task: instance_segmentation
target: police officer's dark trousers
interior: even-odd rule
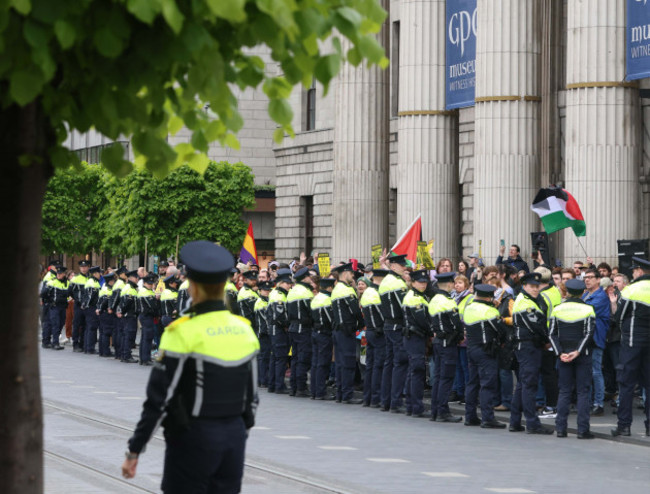
[[[161,490],[166,494],[202,493],[207,494],[234,494],[240,492],[244,463],[246,436],[245,426],[241,417],[219,419],[191,419],[188,431],[178,434],[166,435],[165,463]]]
[[[336,333],[336,343],[338,351],[336,358],[337,373],[340,373],[340,396],[343,401],[349,400],[353,398],[354,388],[354,378],[356,367],[356,327],[349,327],[341,326]]]
[[[48,304],[44,304],[42,307],[41,317],[42,335],[42,344],[52,344],[51,315],[52,310],[52,306]]]
[[[100,331],[99,340],[99,356],[111,356],[110,345],[110,338],[115,335],[115,322],[116,316],[105,311],[100,313],[99,318],[99,327]]]
[[[272,335],[272,341],[275,364],[275,391],[286,390],[285,377],[287,367],[289,348],[290,346],[288,333],[281,329],[277,329],[274,335]]]
[[[450,414],[448,403],[448,399],[452,388],[455,376],[458,354],[456,345],[448,346],[443,346],[442,342],[435,343],[440,340],[434,340],[433,348],[434,356],[434,369],[432,385],[432,391],[431,416],[435,418]]]
[[[592,361],[591,354],[582,353],[575,359],[567,364],[559,360],[558,365],[559,392],[556,421],[556,429],[559,431],[566,431],[567,427],[567,423],[573,390],[575,388],[577,395],[577,407],[578,415],[577,419],[578,433],[583,433],[589,431],[591,395],[592,365]]]
[[[381,386],[386,350],[386,344],[384,335],[382,331],[372,330],[366,330],[366,338],[367,342],[366,351],[366,368],[364,384],[364,402],[373,405],[379,405],[381,402]]]
[[[524,341],[516,345],[515,354],[519,366],[518,377],[511,404],[511,408],[510,425],[521,425],[522,411],[526,421],[526,426],[528,430],[538,429],[542,426],[536,412],[536,397],[542,360],[542,349],[535,346],[532,341]]]
[[[113,336],[112,340],[115,354],[115,359],[122,359],[122,348],[121,343],[124,336],[124,318],[119,318],[114,314],[115,317],[114,322],[114,329]]]
[[[139,351],[140,363],[143,363],[151,361],[151,354],[155,330],[156,330],[153,316],[141,314],[139,318],[141,326],[141,337]]]
[[[65,325],[67,305],[61,304],[50,307],[49,312],[50,326],[52,343],[55,347],[59,345],[59,339],[62,328]]]
[[[420,335],[405,330],[405,334],[403,341],[404,350],[407,355],[408,361],[408,372],[406,380],[406,410],[414,415],[418,415],[424,412],[423,398],[425,381],[426,365],[425,361],[426,345],[426,338]]]
[[[73,347],[76,348],[83,349],[85,345],[85,340],[84,336],[86,325],[85,311],[81,307],[80,303],[75,301],[73,308],[73,324],[72,333]]]
[[[122,360],[128,360],[132,358],[132,347],[134,349],[137,330],[137,319],[135,315],[122,318],[123,322],[123,337],[120,343],[122,354]]]
[[[310,371],[312,354],[311,335],[311,330],[302,329],[302,332],[290,332],[291,343],[292,347],[292,373],[290,381],[293,392],[299,391],[304,392],[307,388],[307,373]]]
[[[408,368],[408,356],[404,349],[403,342],[402,327],[392,330],[385,330],[386,344],[386,357],[382,385],[382,400],[384,407],[388,406],[392,409],[398,409],[402,404],[402,392],[403,394]],[[391,368],[387,373],[386,369],[387,366]]]
[[[316,397],[325,397],[327,390],[326,383],[329,375],[332,356],[332,350],[333,346],[332,339],[332,335],[328,332],[319,330],[314,332],[313,338],[316,343],[316,350],[312,357],[315,364],[315,378],[312,384],[312,395]]]
[[[84,353],[93,354],[95,353],[95,349],[97,342],[97,336],[99,325],[99,318],[96,312],[96,306],[91,306],[84,310],[86,325],[84,336]]]
[[[269,364],[271,349],[271,341],[270,336],[266,333],[258,335],[260,347],[260,351],[258,355],[258,383],[260,387],[268,387],[268,376]]]
[[[641,344],[635,343],[635,347],[631,347],[625,342],[621,342],[620,351],[620,358],[617,371],[617,375],[619,386],[619,392],[618,425],[619,428],[631,426],[633,416],[633,398],[636,385],[640,382],[642,386],[645,386],[646,394],[646,404],[645,408],[646,416],[646,427],[650,421],[650,343]]]
[[[493,406],[498,387],[498,362],[496,358],[489,355],[485,352],[483,345],[477,345],[473,346],[468,346],[468,361],[469,379],[466,388],[466,404],[465,408],[466,416],[466,420],[477,418],[477,403],[480,392],[481,415],[482,422],[489,422],[494,420],[494,415]]]

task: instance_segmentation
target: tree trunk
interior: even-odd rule
[[[51,168],[47,152],[55,142],[54,133],[39,104],[35,102],[23,108],[13,106],[0,110],[0,154],[2,170],[0,181],[0,231],[3,237],[0,243],[0,258],[3,269],[3,281],[0,285],[0,312],[2,319],[0,326],[0,339],[3,351],[0,360],[0,491],[4,494],[30,494],[43,492],[43,457],[42,412],[39,370],[38,300],[39,262],[41,239],[41,211],[44,194]],[[31,164],[19,165],[19,156],[31,156]]]

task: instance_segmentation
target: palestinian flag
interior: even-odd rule
[[[531,208],[540,218],[547,233],[552,233],[565,228],[571,227],[576,236],[586,236],[586,225],[584,219],[577,202],[571,194],[564,189],[553,186],[552,187],[540,189],[535,198]]]
[[[397,241],[391,250],[391,254],[399,255],[406,254],[406,257],[415,264],[417,260],[417,242],[421,240],[421,235],[422,227],[420,214],[419,214],[412,223]]]

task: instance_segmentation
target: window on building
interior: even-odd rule
[[[399,60],[400,38],[400,22],[398,21],[392,23],[392,36],[390,60],[391,74],[391,117],[397,117],[399,109]]]
[[[303,235],[302,242],[302,248],[307,255],[310,255],[313,250],[314,242],[314,219],[313,196],[302,196],[300,199],[301,219]]]
[[[311,87],[306,91],[305,106],[305,123],[304,130],[314,130],[316,126],[315,127],[316,117],[316,90],[315,79],[313,79]]]

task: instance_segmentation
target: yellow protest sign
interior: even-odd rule
[[[371,254],[373,266],[373,269],[381,269],[380,260],[382,252],[382,248],[381,244],[376,244],[371,247]]]
[[[327,277],[330,273],[331,264],[329,254],[325,253],[318,253],[318,261],[319,271],[321,278]]]
[[[425,269],[434,269],[435,266],[431,257],[429,253],[428,246],[427,242],[423,241],[419,241],[417,244],[417,264]]]

